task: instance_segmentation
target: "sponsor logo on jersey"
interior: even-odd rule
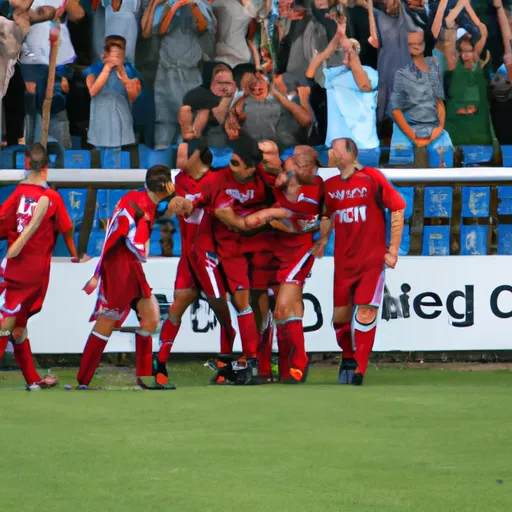
[[[201,193],[196,193],[198,194],[187,194],[186,193],[185,198],[193,202],[194,201],[200,197],[201,197]]]
[[[357,206],[335,211],[335,215],[337,216],[339,223],[344,223],[365,222],[367,217],[367,206]]]
[[[240,203],[245,203],[255,198],[255,191],[253,190],[249,190],[245,193],[243,193],[239,190],[237,189],[227,189],[226,194],[236,200]]]
[[[362,198],[368,196],[368,191],[366,187],[356,188],[349,190],[338,190],[334,192],[328,192],[331,199],[344,200],[345,198],[349,199]]]

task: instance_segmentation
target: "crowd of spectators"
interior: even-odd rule
[[[140,144],[162,152],[184,140],[205,137],[215,156],[214,165],[221,166],[230,159],[227,141],[247,132],[257,139],[273,139],[285,156],[299,143],[327,149],[334,137],[351,137],[359,146],[363,163],[378,165],[382,147],[390,148],[390,159],[406,149],[426,148],[430,166],[453,166],[454,148],[466,145],[489,146],[496,152],[501,146],[512,144],[509,123],[512,100],[511,10],[506,0],[296,0],[94,0],[13,0],[0,3],[3,16],[0,20],[0,95],[3,101],[3,145],[31,144],[41,138],[42,114],[50,66],[50,36],[53,20],[60,19],[60,38],[48,135],[64,149],[72,148],[72,139],[80,138],[84,148],[98,148],[105,168],[120,168],[120,149]],[[17,10],[31,4],[29,26],[16,16]]]

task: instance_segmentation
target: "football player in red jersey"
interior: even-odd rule
[[[13,344],[14,356],[24,376],[28,390],[52,387],[57,384],[57,380],[52,374],[41,379],[34,365],[27,329],[28,319],[40,311],[48,288],[52,253],[56,244],[58,233],[62,234],[72,257],[73,262],[88,261],[88,256],[78,260],[73,235],[73,226],[60,195],[56,191],[49,188],[47,183],[48,163],[47,153],[42,145],[37,143],[33,145],[26,155],[26,162],[29,172],[28,178],[22,181],[0,209],[0,239],[8,239],[8,252],[0,267],[0,360],[10,339]]]
[[[166,365],[174,342],[179,331],[183,315],[188,308],[197,299],[200,289],[204,292],[221,325],[220,354],[231,354],[236,333],[232,327],[230,313],[223,281],[215,254],[203,255],[197,250],[196,233],[203,221],[209,224],[208,215],[203,208],[196,208],[193,213],[187,217],[180,216],[180,232],[182,240],[182,253],[178,265],[174,289],[174,301],[168,310],[168,318],[164,321],[160,335],[160,348],[157,356],[155,376],[157,386],[167,385],[168,377]],[[201,190],[205,183],[214,178],[210,166],[212,162],[212,155],[207,147],[200,147],[198,139],[179,145],[177,164],[182,169],[175,178],[176,196],[196,202],[201,196]]]
[[[234,151],[229,166],[214,173],[214,178],[203,188],[201,198],[193,204],[196,208],[199,204],[208,205],[212,226],[201,225],[196,235],[196,249],[201,253],[218,255],[227,284],[228,290],[232,295],[234,305],[238,313],[238,322],[244,355],[249,370],[247,383],[260,382],[258,378],[257,357],[259,338],[255,317],[250,302],[250,290],[253,286],[254,276],[258,274],[255,270],[255,261],[261,252],[267,250],[267,234],[261,230],[269,220],[287,217],[287,213],[279,209],[266,208],[274,202],[272,191],[266,184],[262,176],[263,170],[259,169],[263,156],[255,141],[246,136],[231,142]],[[177,214],[186,213],[190,215],[191,210],[188,206],[181,211],[175,210]],[[219,377],[225,376],[220,372]]]
[[[384,265],[394,269],[398,259],[398,253],[404,222],[405,201],[379,170],[357,164],[358,150],[356,144],[350,139],[344,138],[333,141],[333,152],[341,174],[325,181],[325,208],[321,224],[321,235],[314,252],[320,258],[323,254],[331,229],[335,229],[334,268],[334,310],[333,321],[337,341],[343,353],[338,380],[340,384],[362,384],[374,342],[378,314],[384,287]],[[389,248],[386,244],[385,208],[391,210],[391,231]]]
[[[160,315],[158,303],[146,279],[142,265],[145,261],[148,253],[151,230],[155,220],[158,204],[174,194],[174,186],[172,182],[170,169],[162,165],[155,165],[146,172],[146,190],[128,192],[117,204],[108,225],[103,249],[93,277],[89,280],[84,289],[88,295],[98,288],[98,299],[90,321],[96,321],[84,349],[77,378],[79,384],[78,389],[88,389],[107,343],[115,327],[121,325],[132,308],[136,311],[139,319],[139,328],[136,332],[136,370],[137,382],[140,387],[148,389],[140,377],[149,377],[153,376],[151,334],[158,326]]]

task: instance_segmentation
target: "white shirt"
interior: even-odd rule
[[[31,26],[25,41],[26,50],[21,55],[20,62],[24,64],[42,64],[49,65],[50,53],[50,44],[49,39],[51,21],[40,23]],[[66,24],[61,24],[61,28],[59,46],[57,61],[57,65],[62,65],[72,62],[77,58],[71,42],[69,31]],[[42,6],[48,5],[57,8],[62,6],[62,0],[35,0],[31,8],[35,9]]]

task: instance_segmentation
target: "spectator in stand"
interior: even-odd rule
[[[191,90],[184,96],[183,105],[180,109],[179,118],[183,140],[189,140],[204,137],[214,157],[213,167],[222,167],[227,165],[232,152],[228,146],[228,138],[224,128],[228,112],[232,104],[236,88],[231,69],[226,65],[221,63],[214,66],[209,89],[205,85]]]
[[[126,41],[121,36],[110,36],[105,39],[105,45],[102,60],[85,70],[86,83],[91,97],[91,108],[88,141],[102,151],[102,167],[119,169],[121,147],[135,143],[135,139],[131,109],[131,104],[141,91],[141,83],[134,65],[125,61],[125,49]]]
[[[50,20],[32,26],[25,40],[20,61],[26,89],[25,98],[25,141],[29,146],[41,138],[42,109],[45,96],[49,70],[50,48]],[[61,0],[35,0],[32,6],[33,9],[47,5],[56,8],[57,14],[61,21],[59,48],[57,58],[57,66],[62,66],[73,62],[76,57],[70,38],[69,31],[66,25],[68,17],[71,21],[78,21],[84,17],[85,13],[77,0],[70,0],[63,5]],[[58,83],[52,104],[53,121],[57,120],[58,124],[67,123],[67,116],[65,112],[65,105],[66,101],[65,92],[69,87],[65,80],[60,82],[60,89]],[[56,132],[50,123],[50,133]]]
[[[170,218],[160,222],[160,244],[162,253],[161,256],[168,257],[177,256],[173,253],[174,247],[173,235],[176,231]]]
[[[23,137],[23,120],[24,112],[23,103],[24,83],[17,62],[23,42],[33,24],[45,22],[54,18],[56,13],[55,8],[47,6],[31,9],[34,0],[10,0],[9,5],[12,10],[13,21],[1,16],[0,20],[0,141],[3,121],[1,113],[2,109],[2,102],[5,109],[7,134],[7,144],[14,145]],[[6,144],[1,143],[0,149]]]
[[[251,95],[240,99],[230,113],[230,117],[226,123],[226,131],[230,139],[236,139],[242,133],[259,141],[267,139],[274,140],[278,145],[280,152],[301,143],[307,130],[311,127],[313,118],[308,100],[309,96],[309,88],[302,85],[295,87],[296,81],[293,75],[287,73],[275,81],[271,89],[268,76],[260,70],[256,75],[251,87]]]
[[[250,95],[250,90],[251,84],[255,77],[256,67],[250,63],[245,64],[240,64],[236,66],[233,70],[233,78],[235,82],[236,86],[236,91],[234,95],[233,100],[231,107],[233,107],[237,101],[243,97],[246,97]]]
[[[485,60],[480,60],[478,55],[471,43],[471,37],[463,28],[456,30],[451,30],[457,37],[446,37],[449,28],[445,30],[445,48],[448,71],[446,75],[446,128],[455,146],[466,145],[493,145],[493,130],[490,118],[490,112],[488,98],[488,84],[484,74],[483,69],[490,59],[489,51]]]
[[[399,70],[395,77],[393,91],[390,100],[392,115],[395,122],[391,144],[391,152],[397,149],[426,147],[428,151],[431,165],[435,165],[440,154],[440,161],[448,167],[453,167],[453,147],[449,134],[444,130],[446,113],[444,103],[443,81],[437,61],[433,58],[424,56],[424,35],[422,31],[410,33],[408,37],[410,53],[412,58],[412,64]]]
[[[93,30],[93,47],[95,50],[95,58],[99,58],[104,42],[105,38],[111,35],[117,35],[126,39],[126,57],[129,62],[135,62],[135,52],[138,33],[138,23],[137,19],[141,4],[140,0],[101,0],[100,4],[98,0],[93,0],[94,15]]]
[[[377,162],[380,154],[376,125],[378,74],[375,70],[367,66],[362,66],[359,57],[360,45],[356,40],[347,38],[345,31],[346,25],[342,23],[325,51],[317,55],[312,61],[307,71],[306,76],[311,79],[315,74],[318,67],[329,59],[336,52],[340,52],[343,65],[333,67],[324,67],[325,81],[325,86],[327,90],[328,114],[327,134],[325,145],[330,148],[333,140],[340,138],[349,138],[355,141],[360,151],[368,150],[376,153]]]
[[[142,35],[146,38],[150,37],[154,27],[158,27],[158,31],[161,36],[159,59],[155,85],[155,103],[156,113],[155,136],[155,149],[159,150],[166,149],[177,141],[180,132],[178,118],[178,112],[183,103],[184,96],[190,90],[201,85],[202,79],[198,64],[204,55],[200,40],[201,36],[207,34],[213,34],[215,21],[210,4],[202,0],[193,1],[183,0],[171,0],[167,3],[163,0],[152,0],[144,13],[142,20]]]
[[[256,18],[262,18],[266,16],[267,7],[265,0],[213,0],[212,7],[217,23],[215,52],[217,60],[225,63],[233,68],[238,65],[250,62],[251,58],[251,51],[249,47],[247,39],[249,27],[252,20]]]

